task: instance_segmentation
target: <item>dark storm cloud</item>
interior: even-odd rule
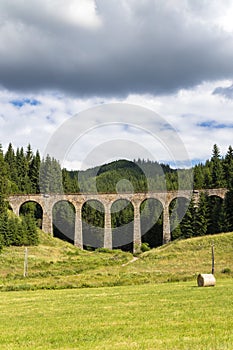
[[[55,89],[84,96],[93,95],[105,96],[110,95],[127,95],[131,93],[147,93],[158,94],[174,92],[181,88],[188,88],[207,80],[212,80],[233,77],[233,40],[232,36],[218,29],[207,20],[201,21],[198,13],[208,12],[208,0],[204,11],[202,6],[188,6],[193,2],[184,0],[178,1],[146,0],[142,1],[130,0],[96,0],[96,18],[86,24],[61,15],[64,8],[75,1],[57,0],[53,2],[54,8],[48,7],[45,1],[32,0],[27,2],[21,0],[1,1],[0,8],[0,85],[8,89],[27,91],[46,90]]]

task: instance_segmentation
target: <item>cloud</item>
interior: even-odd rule
[[[65,0],[1,0],[0,6],[0,141],[5,149],[10,141],[17,147],[26,146],[29,141],[34,149],[39,149],[42,155],[55,130],[75,114],[94,106],[116,102],[124,102],[146,107],[156,112],[165,119],[160,131],[168,132],[171,125],[176,129],[190,156],[195,161],[207,159],[210,155],[213,144],[217,143],[224,154],[232,140],[233,74],[233,27],[232,23],[233,5],[231,0],[195,0],[141,0]],[[124,157],[133,157],[134,146],[128,148],[128,156],[125,141],[139,143],[152,153],[156,160],[165,161],[169,159],[159,150],[153,149],[153,143],[148,135],[138,134],[132,128],[126,127],[119,131],[118,139],[123,136],[123,143],[111,143],[111,147],[105,149],[105,159]],[[93,153],[94,149],[102,150],[102,143],[110,142],[115,132],[104,128],[82,138],[80,152],[71,152],[66,160],[68,166],[81,165],[85,156],[85,151],[93,155],[93,161],[98,162],[103,158]],[[153,129],[153,120],[144,122],[145,130]],[[142,149],[135,147],[135,153],[143,154]],[[86,161],[90,167],[92,160],[90,156]],[[107,112],[103,119],[108,122],[109,116]],[[79,126],[85,128],[85,120]],[[136,115],[135,120],[141,117]]]
[[[218,87],[214,89],[213,94],[219,95],[224,97],[228,99],[233,99],[233,83],[231,86],[225,87]]]
[[[160,96],[146,95],[130,95],[125,101],[131,103],[139,104],[155,111],[169,122],[176,130],[185,146],[190,158],[196,163],[198,161],[204,161],[210,157],[211,151],[214,144],[218,143],[223,155],[227,152],[228,146],[232,144],[232,120],[233,100],[227,99],[227,100],[220,95],[211,93],[219,86],[229,86],[230,80],[224,81],[206,82],[193,89],[181,89],[177,94]]]
[[[223,155],[227,150],[228,146],[232,143],[232,116],[233,100],[227,99],[218,94],[211,94],[217,86],[229,86],[230,81],[218,81],[213,83],[204,83],[193,89],[184,89],[173,95],[154,96],[149,94],[131,94],[120,102],[141,106],[156,112],[163,118],[162,132],[170,131],[171,126],[175,129],[186,149],[190,159],[197,161],[203,161],[210,157],[213,144],[218,143]],[[0,89],[0,140],[5,150],[11,141],[15,147],[27,146],[30,142],[34,150],[39,149],[42,155],[55,131],[76,114],[95,106],[100,106],[104,103],[112,103],[119,102],[117,98],[90,98],[82,99],[57,93],[42,93],[26,95]],[[87,167],[114,159],[124,158],[133,159],[138,156],[165,162],[171,161],[159,144],[150,134],[154,127],[153,123],[154,119],[147,120],[140,114],[132,117],[136,126],[138,120],[142,122],[144,131],[130,126],[126,123],[118,126],[108,126],[110,111],[101,116],[102,125],[93,130],[89,128],[85,120],[78,120],[77,131],[87,130],[78,141],[79,149],[75,148],[75,143],[67,154],[64,165],[69,168],[82,167]],[[20,107],[11,103],[11,101],[37,101],[41,103],[25,103]],[[100,125],[98,116],[92,115],[96,125]],[[136,142],[139,147],[134,147]],[[104,153],[101,147],[105,147]]]
[[[38,92],[44,90],[54,90],[84,97],[91,96],[126,96],[130,94],[165,94],[175,92],[182,88],[187,89],[203,82],[226,78],[233,75],[233,38],[220,26],[223,17],[219,13],[226,15],[230,3],[226,0],[222,2],[207,0],[204,6],[202,1],[182,0],[178,1],[146,0],[142,1],[130,0],[83,0],[78,2],[73,0],[32,0],[28,2],[22,0],[0,1],[1,18],[0,23],[0,84],[5,88],[16,91]]]

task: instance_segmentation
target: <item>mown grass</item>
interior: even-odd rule
[[[126,350],[130,349],[151,350],[177,350],[182,349],[191,350],[224,350],[233,348],[233,279],[219,280],[215,287],[199,288],[192,282],[156,284],[133,286],[123,286],[111,288],[75,289],[71,290],[11,292],[2,292],[0,302],[0,349],[80,349],[104,350],[111,349]]]
[[[5,248],[0,255],[0,291],[17,290],[56,289],[112,286],[133,285],[181,281],[195,281],[198,273],[211,273],[211,244],[214,243],[215,249],[215,272],[216,278],[233,278],[233,233],[227,233],[184,240],[174,242],[140,255],[137,261],[129,263],[133,258],[132,254],[118,250],[112,251],[97,251],[93,252],[83,251],[69,244],[40,232],[40,245],[28,248],[28,276],[23,278],[24,254],[24,247],[15,247]]]

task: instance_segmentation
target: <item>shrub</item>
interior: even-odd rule
[[[144,252],[151,250],[150,249],[150,247],[148,243],[145,242],[141,244],[141,251]]]
[[[230,274],[231,273],[231,269],[229,268],[224,268],[221,272],[225,274]]]
[[[112,250],[108,248],[101,247],[99,248],[98,248],[94,251],[104,253],[110,253],[110,254],[114,253],[113,250]]]

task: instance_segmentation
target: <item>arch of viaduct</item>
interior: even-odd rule
[[[217,196],[224,199],[227,189],[221,188],[223,189],[208,189],[195,191],[185,190],[161,192],[136,193],[108,194],[52,194],[48,195],[40,194],[14,195],[9,197],[8,201],[14,213],[19,216],[21,206],[25,203],[30,202],[37,202],[41,207],[43,212],[42,225],[42,230],[47,233],[53,234],[53,219],[52,212],[55,204],[61,201],[67,201],[74,205],[75,211],[75,224],[74,245],[83,248],[82,223],[82,208],[85,202],[92,200],[96,200],[103,204],[105,213],[104,234],[104,247],[112,250],[111,206],[116,200],[125,199],[132,203],[134,210],[134,221],[133,244],[134,248],[141,245],[140,207],[144,200],[149,199],[156,199],[162,204],[163,210],[163,245],[171,240],[169,213],[169,204],[175,199],[180,197],[190,199],[192,196],[197,204],[201,192],[205,192],[209,196]]]

